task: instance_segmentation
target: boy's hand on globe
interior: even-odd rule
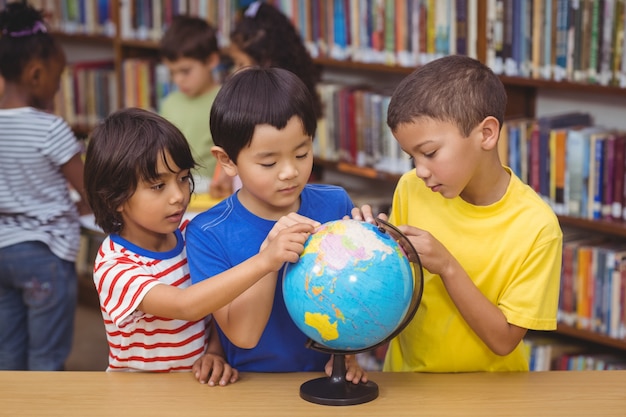
[[[211,353],[207,353],[195,361],[192,367],[192,371],[197,380],[202,384],[206,384],[210,386],[225,386],[238,380],[238,371],[230,366],[222,356]]]
[[[365,221],[368,223],[375,224],[375,217],[373,213],[372,209],[370,205],[365,204],[361,208],[357,207],[354,207],[351,212],[352,218],[355,220]],[[377,217],[387,221],[387,216],[381,212]]]
[[[261,246],[261,250],[265,249],[269,243],[271,241],[277,236],[280,231],[285,229],[296,224],[308,224],[312,225],[315,229],[321,225],[321,223],[296,213],[292,212],[285,216],[282,216],[274,225],[268,234]]]
[[[361,367],[356,359],[356,355],[345,355],[346,374],[345,379],[353,384],[357,384],[361,382],[365,383],[368,381],[367,374]],[[331,359],[327,363],[325,367],[325,372],[328,376],[332,376],[333,362],[335,356],[331,356]]]
[[[427,231],[412,226],[404,225],[397,228],[405,234],[419,255],[422,266],[430,272],[441,276],[445,276],[451,267],[459,263],[456,260],[443,244]]]
[[[285,262],[289,262],[294,263],[298,261],[300,256],[304,249],[304,244],[306,240],[315,229],[313,225],[309,223],[296,223],[279,231],[271,240],[269,236],[263,244],[260,255],[266,256],[270,263],[270,270],[277,271],[282,267]]]

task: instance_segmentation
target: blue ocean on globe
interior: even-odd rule
[[[283,279],[283,294],[288,312],[298,327],[312,340],[331,349],[351,351],[365,349],[384,341],[400,324],[407,313],[411,300],[414,283],[411,265],[399,244],[390,236],[374,225],[356,220],[339,220],[326,223],[305,241],[305,248],[297,263],[287,265]]]

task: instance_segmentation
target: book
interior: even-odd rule
[[[569,18],[569,0],[552,0],[557,2],[556,17],[556,28],[555,61],[553,76],[555,81],[561,81],[567,77],[568,44]]]
[[[617,132],[615,140],[615,151],[614,174],[613,195],[611,211],[611,219],[622,219],[622,212],[624,201],[623,197],[625,184],[624,180],[626,159],[626,138],[623,133]]]
[[[534,0],[531,2],[526,2],[528,8],[532,3],[532,18],[530,24],[532,28],[531,45],[531,57],[530,76],[533,78],[540,78],[544,60],[543,52],[544,46],[544,38],[549,38],[550,31],[546,32],[545,30],[546,12],[545,8],[546,4],[546,0]],[[526,75],[523,72],[522,75]]]
[[[602,85],[609,85],[612,79],[611,68],[611,62],[613,50],[613,36],[614,26],[616,22],[615,14],[615,0],[603,0],[604,8],[600,21],[602,24],[599,67],[598,76],[598,82]]]
[[[589,172],[589,160],[590,150],[589,137],[592,132],[597,131],[597,127],[572,127],[568,129],[566,144],[566,165],[567,167],[565,181],[565,195],[567,203],[567,215],[575,217],[587,217],[587,207]]]
[[[567,129],[553,129],[550,133],[550,195],[550,201],[556,214],[561,215],[566,215],[565,185],[566,160],[566,149]]]
[[[601,130],[596,132],[591,133],[589,138],[590,142],[589,151],[589,176],[587,192],[588,194],[587,200],[588,204],[587,211],[587,218],[596,220],[601,218],[602,214],[603,178],[604,162],[604,152],[605,142],[609,135],[609,132]]]
[[[549,174],[550,162],[549,147],[550,133],[552,129],[562,128],[572,126],[589,126],[592,122],[591,117],[589,113],[579,112],[566,113],[549,116],[544,116],[537,119],[537,139],[538,155],[532,156],[538,165],[535,174],[538,178],[532,177],[536,182],[538,191],[541,196],[549,197]]]
[[[613,131],[609,133],[605,140],[603,152],[602,190],[601,209],[601,218],[607,219],[611,219],[614,195],[614,188],[616,180],[615,175],[616,166],[615,165],[616,143],[616,136]]]

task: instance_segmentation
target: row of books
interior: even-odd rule
[[[590,114],[575,112],[542,117],[535,119],[527,118],[507,120],[502,129],[499,149],[503,163],[511,167],[514,172],[551,204],[557,214],[590,219],[626,219],[626,188],[625,184],[626,166],[625,156],[626,132],[602,126],[594,125]]]
[[[486,22],[486,62],[496,73],[505,75],[591,83],[626,87],[626,44],[624,40],[625,0],[487,0],[483,6],[476,0],[395,0],[391,1],[353,0],[330,2],[319,0],[268,0],[291,18],[312,55],[318,57],[414,67],[445,55],[460,54],[477,57],[479,40],[479,21]],[[240,1],[216,0],[120,0],[119,22],[121,38],[159,41],[174,15],[187,14],[203,17],[217,26],[220,46],[226,46],[233,23],[241,6]],[[35,5],[46,11],[54,28],[67,33],[84,33],[114,36],[115,30],[111,9],[115,0],[33,0]],[[479,10],[484,12],[486,16],[479,16]]]
[[[61,116],[71,125],[82,131],[88,131],[109,114],[117,109],[118,105],[117,80],[112,61],[92,61],[69,64],[62,75],[59,91],[55,98],[54,112]]]
[[[623,0],[494,0],[488,0],[487,19],[491,29],[487,37],[487,62],[497,73],[506,75],[601,84],[625,87],[626,54],[624,54],[624,17],[625,9]]]
[[[89,131],[103,119],[119,108],[118,83],[113,61],[88,61],[69,64],[61,77],[61,85],[58,93],[55,98],[54,112],[63,117],[68,123],[79,131]],[[175,89],[175,85],[171,82],[169,72],[166,66],[154,60],[134,58],[124,60],[122,66],[123,97],[121,102],[123,107],[138,107],[158,112],[162,100]]]
[[[114,7],[119,4],[119,15],[120,35],[122,39],[149,40],[158,41],[161,37],[175,15],[188,15],[201,17],[214,24],[218,28],[220,39],[226,42],[236,11],[240,6],[238,1],[220,0],[28,0],[38,10],[43,10],[52,29],[61,32],[72,34],[100,35],[112,37],[116,36],[116,25],[114,19]],[[0,6],[7,1],[0,0]]]
[[[51,28],[57,31],[72,34],[78,34],[99,35],[111,37],[115,36],[116,26],[113,17],[113,0],[29,0],[30,4],[37,9],[43,11]]]
[[[313,57],[329,57],[334,59],[407,66],[411,67],[422,64],[441,56],[452,54],[461,54],[477,57],[478,19],[478,0],[396,0],[388,1],[358,0],[327,2],[323,0],[269,0],[286,14],[300,31],[301,36]]]
[[[558,316],[559,322],[581,329],[599,333],[615,339],[626,339],[626,243],[599,236],[591,236],[587,233],[565,230],[564,235]]]
[[[317,136],[314,142],[314,151],[316,156],[329,161],[341,161],[361,167],[367,167],[379,171],[394,174],[401,174],[412,169],[412,161],[401,149],[385,122],[390,98],[390,94],[381,93],[370,89],[333,83],[322,83],[319,88],[323,108],[324,118],[318,125]]]
[[[240,8],[240,2],[235,0],[134,0],[121,0],[120,13],[120,34],[123,39],[130,39],[158,41],[163,35],[175,15],[189,15],[204,18],[216,27],[218,34],[218,43],[224,47],[228,42],[228,38],[237,12]]]
[[[486,62],[497,74],[608,85],[626,87],[626,60],[624,36],[624,18],[626,11],[623,0],[488,0],[482,5],[476,0],[411,0],[389,1],[358,0],[335,2],[325,2],[321,0],[273,0],[275,4],[291,17],[313,56],[406,66],[422,65],[443,55],[460,54],[477,57],[479,20],[486,23]],[[479,16],[479,11],[484,10],[485,16]]]
[[[555,338],[540,337],[540,338],[531,336],[525,339],[525,345],[528,350],[529,368],[530,371],[548,371],[555,370],[572,371],[595,370],[611,370],[626,369],[626,360],[619,355],[610,353],[590,353],[586,352],[586,348],[580,344],[565,343]]]

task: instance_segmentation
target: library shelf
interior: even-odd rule
[[[620,238],[626,238],[626,224],[623,220],[603,219],[589,219],[567,216],[557,216],[562,227],[565,226],[597,233],[603,234]]]
[[[607,347],[621,351],[626,352],[626,340],[614,338],[595,332],[587,330],[579,329],[573,326],[568,325],[564,323],[558,323],[556,333],[573,339],[577,341],[581,341],[590,342],[598,346]]]

